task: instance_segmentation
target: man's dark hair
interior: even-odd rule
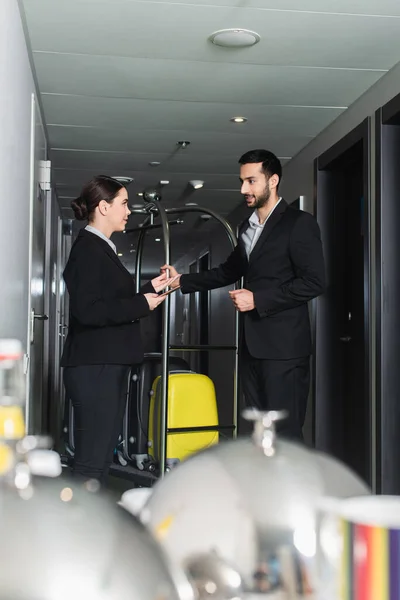
[[[268,178],[275,174],[279,176],[279,184],[282,176],[282,167],[279,159],[271,152],[267,150],[261,149],[255,149],[247,152],[241,156],[239,160],[239,164],[243,165],[251,163],[262,163],[262,169],[267,178]]]

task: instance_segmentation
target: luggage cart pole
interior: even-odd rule
[[[169,368],[169,349],[170,327],[170,295],[168,295],[164,301],[163,306],[162,346],[162,364],[161,387],[160,443],[160,477],[165,476],[167,454],[168,400]],[[170,234],[170,228],[166,212],[159,200],[153,201],[158,211],[161,222],[163,235],[164,249],[164,264],[170,264],[171,257]]]
[[[240,390],[239,360],[240,317],[239,311],[235,311],[235,344],[236,348],[235,355],[235,372],[234,377],[235,381],[234,392],[234,401],[235,429],[233,433],[233,438],[236,439],[238,434],[238,424],[240,408],[239,394]],[[243,276],[242,279],[235,285],[235,289],[239,289],[243,287]],[[239,231],[239,225],[236,229],[236,239],[238,239]]]

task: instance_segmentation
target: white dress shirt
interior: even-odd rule
[[[106,241],[116,254],[117,254],[117,250],[115,244],[100,231],[97,229],[89,225],[88,225],[84,228],[88,231],[96,235],[105,241]]]
[[[250,255],[256,244],[264,228],[265,224],[268,220],[282,199],[283,198],[279,198],[278,202],[271,211],[262,225],[259,221],[258,213],[257,209],[254,211],[248,220],[250,226],[243,233],[241,237],[245,247],[248,260]]]

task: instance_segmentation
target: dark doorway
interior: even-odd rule
[[[400,146],[400,95],[376,112],[376,241],[377,279],[376,292],[377,338],[376,405],[377,430],[376,443],[377,448],[376,465],[376,487],[378,492],[389,494],[400,494],[400,452],[399,448],[400,426],[400,253],[399,249],[400,221],[400,170],[399,166]]]
[[[316,347],[314,359],[315,437],[316,447],[335,455],[356,471],[366,481],[371,483],[371,421],[369,367],[369,232],[368,220],[369,191],[368,187],[369,159],[369,122],[365,122],[316,160],[316,214],[321,228],[327,271],[327,292],[317,301],[316,318]]]

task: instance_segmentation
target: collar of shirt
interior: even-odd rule
[[[242,241],[243,241],[248,259],[250,259],[250,255],[257,242],[261,235],[263,231],[265,224],[281,200],[281,198],[279,198],[278,202],[271,211],[268,216],[264,223],[260,224],[257,210],[254,211],[248,220],[249,226],[243,233],[241,237]]]
[[[100,231],[94,227],[89,225],[84,228],[91,233],[96,235],[105,241],[106,241],[116,254],[117,254],[117,252],[115,244]]]
[[[257,209],[255,210],[249,218],[249,223],[253,228],[258,227],[263,228],[265,224],[272,214],[283,198],[279,197],[278,201],[274,207],[272,209],[268,215],[265,221],[261,224],[259,221],[258,213]]]

